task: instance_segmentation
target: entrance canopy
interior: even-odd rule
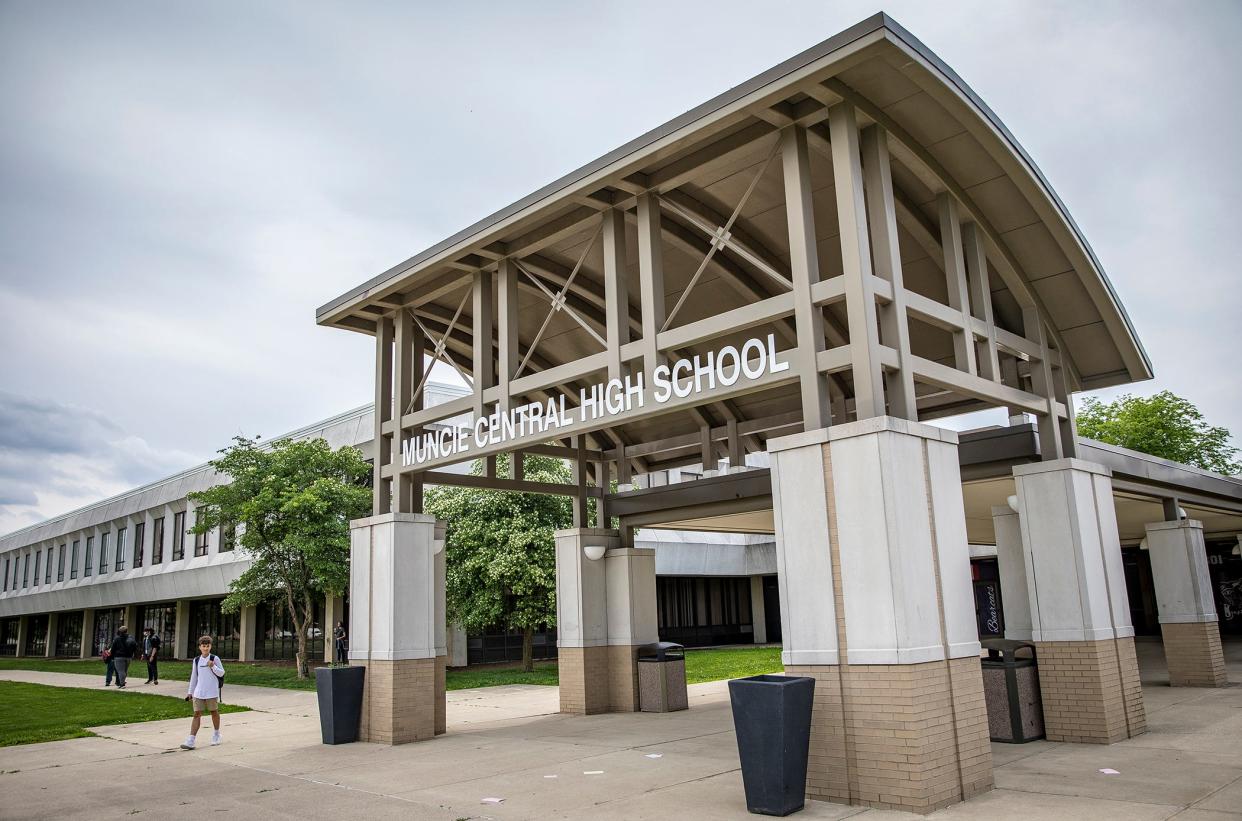
[[[376,511],[417,509],[422,483],[447,464],[514,450],[543,450],[594,465],[596,487],[615,466],[618,478],[684,464],[739,466],[771,437],[885,414],[920,421],[994,406],[1035,415],[1043,458],[1074,454],[1071,391],[1128,383],[1153,375],[1139,341],[1096,258],[1059,199],[1007,129],[957,75],[893,20],[880,13],[617,149],[329,302],[317,311],[318,323],[373,335],[377,338],[377,408],[377,494]],[[472,388],[472,396],[424,409],[424,352],[455,367]],[[430,431],[430,424],[471,413],[476,421],[460,433]]]

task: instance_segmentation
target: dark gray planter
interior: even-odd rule
[[[813,678],[763,675],[728,681],[748,811],[753,813],[784,816],[802,809],[804,804],[814,683]]]
[[[339,667],[322,667],[315,670],[322,739],[323,743],[332,745],[357,742],[361,714],[364,678],[366,668],[362,666],[343,666]]]

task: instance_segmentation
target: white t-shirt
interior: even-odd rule
[[[221,661],[217,655],[214,660],[214,672],[212,663],[200,654],[193,659],[188,694],[195,698],[204,699],[219,698],[220,691],[219,682],[219,677],[224,675],[224,669]]]

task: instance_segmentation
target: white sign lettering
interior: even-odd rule
[[[726,387],[788,370],[789,363],[778,359],[774,335],[770,333],[765,340],[752,338],[739,348],[730,345],[713,352],[657,366],[649,375],[644,372],[596,384],[580,390],[578,407],[568,408],[564,393],[556,397],[482,415],[469,427],[445,427],[408,438],[401,444],[403,465],[412,466],[530,437],[546,438],[560,428],[573,424],[601,421],[644,407],[648,399],[659,406],[675,398],[682,399],[721,387]]]

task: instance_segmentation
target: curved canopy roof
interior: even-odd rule
[[[1049,339],[1063,360],[1070,390],[1097,388],[1151,378],[1151,366],[1131,323],[1087,241],[1043,175],[998,118],[951,69],[887,15],[877,14],[601,157],[327,303],[316,312],[318,323],[374,334],[375,317],[399,307],[415,307],[437,335],[452,327],[446,353],[466,372],[470,367],[470,273],[514,256],[552,292],[573,278],[565,301],[591,324],[603,325],[605,304],[602,252],[597,241],[600,210],[616,206],[632,211],[637,194],[657,190],[663,201],[664,278],[671,310],[711,246],[708,229],[723,225],[742,202],[730,229],[737,242],[716,251],[676,320],[680,323],[709,317],[779,292],[762,271],[788,268],[789,252],[780,163],[770,163],[782,126],[805,125],[809,135],[820,270],[825,280],[842,273],[825,109],[845,99],[855,106],[860,126],[878,123],[887,132],[906,288],[941,302],[946,298],[936,199],[949,192],[984,235],[997,326],[1022,333],[1022,311],[1005,282],[1017,283],[1037,305]],[[544,370],[599,350],[585,326],[561,312],[551,319],[528,370]],[[522,277],[520,348],[530,347],[548,307],[547,294]],[[910,327],[911,341],[929,351],[944,343],[933,329]],[[639,327],[636,285],[630,288],[632,326]],[[637,248],[637,230],[630,214],[625,244]],[[952,413],[982,407],[968,400],[952,405]]]

